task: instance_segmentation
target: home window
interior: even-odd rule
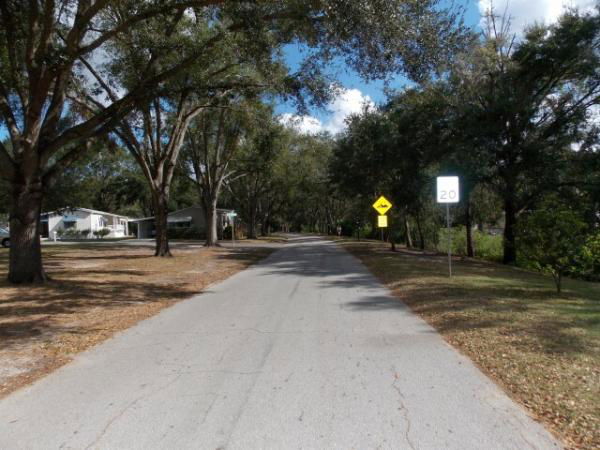
[[[71,229],[76,227],[76,222],[74,221],[63,221],[64,229]]]

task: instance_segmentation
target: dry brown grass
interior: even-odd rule
[[[116,332],[127,328],[181,299],[189,297],[204,290],[208,285],[222,280],[269,254],[274,249],[261,245],[248,245],[242,243],[235,248],[206,249],[198,246],[184,245],[173,251],[174,258],[156,258],[152,256],[152,247],[90,244],[71,246],[44,246],[45,266],[53,281],[41,286],[12,286],[6,280],[8,250],[0,249],[0,397],[40,377],[70,360],[77,353],[108,338]]]
[[[550,278],[541,275],[482,261],[454,259],[455,276],[450,280],[447,276],[446,257],[402,250],[394,253],[381,243],[355,243],[343,242],[344,246],[361,259],[394,293],[440,332],[446,340],[466,354],[511,395],[559,436],[569,448],[600,448],[600,284],[567,279],[564,293],[558,297]]]

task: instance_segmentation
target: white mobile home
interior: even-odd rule
[[[112,238],[120,238],[129,236],[129,218],[125,216],[99,211],[83,208],[67,208],[56,211],[41,214],[41,237],[54,238],[55,233],[59,236],[68,234],[75,235],[74,231],[78,231],[78,237],[83,238],[91,238],[95,237],[94,233],[103,229],[107,229],[105,237]]]

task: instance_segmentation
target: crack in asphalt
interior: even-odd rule
[[[501,408],[503,412],[510,414],[508,415],[512,418],[516,420],[514,424],[505,418],[502,419],[502,422],[509,425],[514,425],[514,426],[521,437],[529,447],[534,450],[539,448],[531,442],[523,432],[519,418],[515,415],[513,410]],[[493,411],[498,411],[499,409],[496,405],[492,403],[491,399],[487,396],[477,396],[480,400],[490,406]]]
[[[119,419],[131,408],[140,401],[146,398],[148,398],[162,391],[170,386],[179,380],[183,374],[179,374],[167,383],[148,393],[139,396],[130,402],[108,421],[102,430],[96,438],[87,446],[86,445],[86,450],[90,449],[97,444],[105,436],[107,432],[114,423]]]
[[[391,368],[392,372],[394,375],[394,380],[391,386],[394,390],[396,390],[400,397],[399,401],[405,422],[406,422],[405,439],[411,449],[415,450],[415,447],[410,438],[409,435],[411,427],[411,422],[408,414],[409,412],[404,403],[405,396],[400,389],[396,384],[400,378],[398,373],[394,367]]]

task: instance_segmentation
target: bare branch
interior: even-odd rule
[[[62,174],[63,170],[73,164],[76,160],[80,158],[82,154],[81,148],[77,148],[77,145],[67,152],[59,159],[46,171],[42,177],[43,184],[47,186],[51,185],[55,181],[58,176]],[[88,149],[91,145],[91,141],[88,141],[80,145],[85,145]]]
[[[80,56],[79,59],[100,85],[104,89],[106,93],[113,102],[116,102],[118,99],[118,97],[110,87],[104,80],[100,75],[83,56]]]

